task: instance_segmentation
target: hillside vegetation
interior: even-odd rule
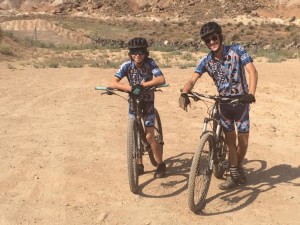
[[[171,52],[175,55],[181,52],[202,52],[206,50],[198,35],[200,27],[205,21],[212,20],[216,21],[222,25],[226,43],[241,43],[256,56],[264,56],[273,61],[279,61],[289,58],[299,57],[300,41],[300,32],[299,19],[293,14],[299,12],[300,1],[262,1],[258,0],[248,1],[203,1],[199,0],[189,1],[168,0],[162,1],[155,0],[149,1],[138,0],[102,1],[91,0],[87,1],[49,1],[28,0],[10,1],[0,1],[0,15],[1,39],[0,52],[4,58],[26,58],[29,52],[34,52],[33,59],[41,62],[46,54],[50,59],[59,55],[68,55],[67,59],[72,58],[69,53],[75,51],[86,60],[90,60],[86,51],[96,51],[100,52],[110,48],[119,51],[126,46],[126,41],[133,36],[144,36],[150,41],[152,51]],[[18,51],[18,47],[27,51]],[[186,60],[187,65],[193,60]],[[169,62],[165,66],[172,66]],[[79,54],[78,51],[85,52]]]

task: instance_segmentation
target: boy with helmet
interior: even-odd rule
[[[154,124],[155,120],[154,101],[154,91],[143,94],[143,88],[150,87],[166,83],[165,82],[165,79],[163,74],[153,59],[149,58],[148,43],[146,39],[141,37],[136,37],[128,41],[129,54],[128,52],[130,60],[123,63],[113,78],[110,87],[119,89],[125,91],[131,92],[135,95],[143,95],[142,97],[143,101],[142,110],[144,118],[144,122],[146,135],[146,138],[152,149],[154,154],[155,159],[158,164],[157,169],[154,175],[155,178],[161,178],[165,176],[166,169],[166,165],[163,161],[162,156],[162,152],[158,143],[154,136]],[[139,173],[142,174],[144,173],[144,167],[141,161],[139,167]],[[129,84],[120,83],[121,79],[127,77]],[[129,116],[133,115],[132,114],[131,107],[129,107]]]
[[[179,99],[179,106],[187,111],[187,106],[191,104],[187,95],[193,88],[197,80],[201,77],[203,73],[207,72],[214,82],[216,86],[220,96],[225,96],[231,98],[239,98],[246,104],[239,104],[234,106],[230,104],[221,104],[220,109],[220,115],[225,134],[226,143],[229,150],[229,167],[230,175],[226,181],[218,186],[221,190],[226,190],[237,186],[241,183],[245,183],[246,179],[244,171],[242,167],[242,162],[246,154],[248,145],[249,131],[249,104],[255,102],[255,94],[258,78],[258,74],[251,57],[241,45],[235,44],[229,46],[223,45],[223,36],[221,27],[216,22],[208,22],[202,26],[200,33],[200,37],[211,51],[207,55],[202,58],[196,68],[194,73],[185,85]],[[249,76],[249,86],[246,79],[246,71]],[[237,129],[237,134],[235,131],[235,124]]]

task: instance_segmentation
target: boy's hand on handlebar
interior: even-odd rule
[[[131,91],[134,95],[139,96],[142,92],[144,88],[143,85],[139,84],[132,86]]]
[[[186,111],[187,111],[187,106],[191,104],[190,100],[189,99],[188,94],[184,93],[183,92],[180,96],[179,101],[179,106]]]
[[[244,95],[240,98],[240,100],[241,102],[246,103],[252,103],[256,102],[255,96],[251,94],[246,94]]]

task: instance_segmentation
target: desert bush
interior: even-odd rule
[[[276,50],[272,50],[268,49],[269,50],[259,49],[258,49],[253,52],[251,52],[252,55],[253,53],[255,57],[263,57],[267,58],[268,62],[273,62],[271,63],[286,61],[284,60],[296,58],[297,54],[293,53],[292,52],[281,49]]]
[[[59,66],[59,62],[57,61],[49,61],[48,63],[48,67],[53,68],[58,68]]]
[[[189,52],[185,53],[184,53],[181,58],[184,60],[190,61],[194,61],[195,60],[191,53]]]
[[[231,38],[231,41],[235,42],[233,41],[238,41],[240,38],[239,34],[233,34]]]
[[[174,51],[176,50],[176,46],[174,45],[168,44],[170,45],[164,45],[157,43],[159,44],[155,44],[151,46],[152,50],[154,51],[169,52]]]
[[[195,67],[195,63],[182,63],[177,66],[181,69],[184,69],[192,67],[194,68]]]
[[[7,68],[10,69],[14,70],[15,68],[16,70],[16,67],[10,64],[7,64]]]
[[[3,55],[10,56],[14,56],[15,54],[14,55],[13,51],[10,46],[4,45],[0,45],[0,53]]]
[[[246,32],[246,35],[253,35],[255,32],[255,30],[249,30],[249,28]]]
[[[243,26],[243,23],[242,22],[238,22],[236,25],[238,28]]]
[[[71,68],[82,68],[85,64],[85,59],[81,57],[79,58],[71,58],[63,60],[61,60],[62,67],[63,66],[65,66]]]

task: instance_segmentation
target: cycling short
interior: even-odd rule
[[[145,127],[153,127],[155,122],[155,114],[154,105],[154,101],[143,101],[141,102],[142,114],[143,118]],[[132,118],[134,117],[134,115],[131,109],[129,104],[129,117]]]
[[[235,125],[234,127],[235,124],[239,133],[248,133],[250,129],[249,108],[249,104],[239,104],[235,105],[229,104],[221,104],[220,107],[220,118],[225,132],[234,131],[235,129]]]

